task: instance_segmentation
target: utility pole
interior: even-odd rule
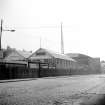
[[[40,35],[40,49],[42,47],[41,42],[42,40]]]
[[[1,22],[0,33],[0,51],[1,49],[1,40],[3,28],[2,29],[3,21],[1,18]]]
[[[1,44],[1,40],[3,31],[7,31],[14,32],[16,30],[4,29],[3,26],[3,19],[1,19],[0,30],[0,59],[4,58],[3,57],[3,53]]]
[[[62,23],[61,21],[61,54],[64,54],[64,47],[63,36]]]
[[[13,30],[7,29],[3,29],[3,19],[1,19],[1,23],[0,30],[0,51],[1,49],[1,41],[2,33],[3,31],[7,31],[14,32],[16,30],[11,29]]]

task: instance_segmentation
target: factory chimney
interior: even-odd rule
[[[64,47],[63,36],[62,23],[61,21],[61,54],[64,54]]]

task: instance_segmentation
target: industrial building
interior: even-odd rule
[[[81,73],[85,72],[83,73],[86,74],[96,74],[101,73],[100,59],[101,58],[94,58],[83,54],[75,53],[70,53],[66,54],[67,56],[72,58],[76,60],[80,66],[81,65],[82,65],[82,69]],[[77,69],[78,69],[78,68],[77,67]]]
[[[101,73],[100,68],[100,59],[98,58],[93,58],[86,55],[74,53],[75,54],[62,54],[56,53],[47,49],[41,48],[40,48],[33,53],[22,51],[14,51],[10,53],[1,61],[0,66],[0,79],[4,79],[19,78],[32,78],[41,77],[52,76],[71,75],[96,74]]]
[[[32,68],[37,68],[37,66],[40,70],[40,74],[42,77],[45,76],[50,76],[65,75],[70,75],[71,73],[71,67],[74,67],[76,63],[77,62],[73,59],[68,57],[67,55],[63,54],[56,53],[47,49],[41,48],[40,48],[32,54],[29,58],[30,64],[29,62],[29,67]],[[38,62],[40,63],[40,67],[38,66]]]

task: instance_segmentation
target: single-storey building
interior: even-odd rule
[[[47,49],[41,48],[36,51],[28,58],[30,61],[43,63],[48,64],[49,69],[50,68],[63,69],[69,69],[72,61],[73,62],[75,63],[77,61],[73,59],[64,54],[62,54],[56,53]]]
[[[37,67],[39,67],[39,66],[36,66],[38,61],[40,64],[40,71],[44,73],[42,73],[40,74],[50,76],[55,75],[69,75],[71,74],[71,70],[74,66],[75,69],[76,60],[73,59],[64,54],[62,54],[56,53],[50,50],[42,48],[40,48],[32,54],[28,59],[30,62],[34,62],[33,63],[29,63],[30,68]]]

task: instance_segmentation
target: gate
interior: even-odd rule
[[[45,77],[46,75],[46,73],[49,69],[48,63],[34,62],[30,61],[32,62],[28,62],[29,69],[31,70],[34,69],[32,70],[37,71],[37,77],[42,78],[40,77]]]

